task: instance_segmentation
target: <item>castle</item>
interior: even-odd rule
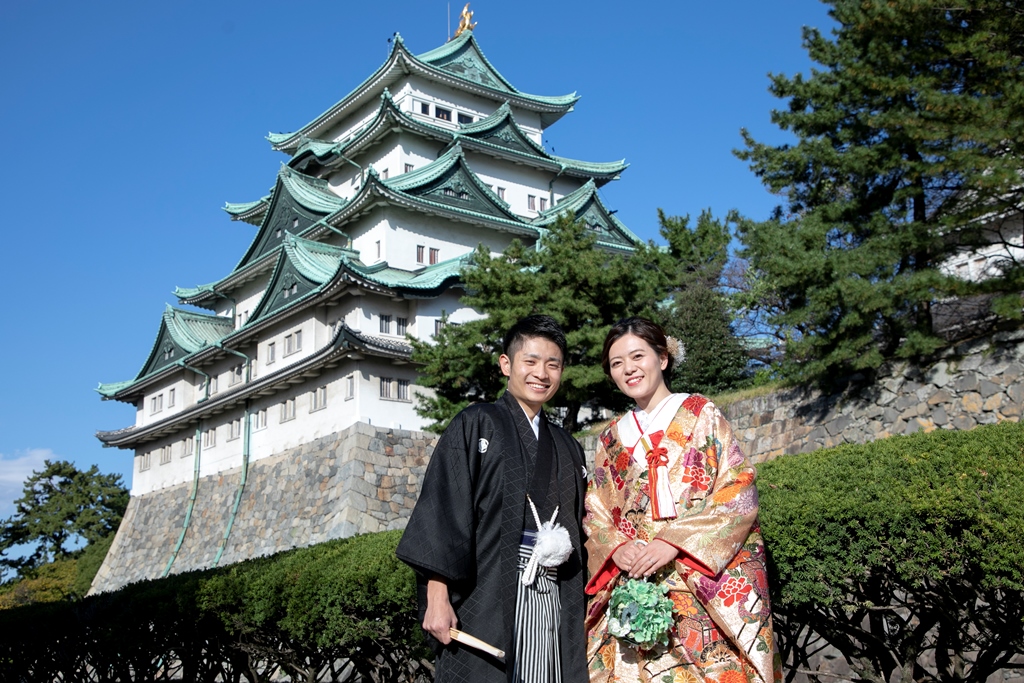
[[[96,433],[105,446],[134,450],[131,504],[93,590],[110,590],[128,582],[218,564],[353,533],[402,525],[433,441],[413,407],[419,388],[407,336],[429,341],[441,325],[471,320],[479,314],[460,303],[460,271],[479,244],[498,255],[515,239],[533,246],[561,213],[571,212],[596,234],[598,245],[612,251],[630,251],[639,240],[603,204],[597,189],[622,174],[625,161],[587,162],[551,155],[542,144],[545,129],[573,110],[577,95],[539,96],[519,91],[488,62],[465,18],[455,38],[433,50],[414,56],[397,34],[386,62],[346,96],[296,132],[267,136],[272,148],[288,155],[268,196],[223,207],[232,219],[256,225],[254,236],[233,271],[208,284],[175,290],[180,307],[167,306],[147,358],[133,379],[98,386],[101,397],[135,405],[136,423],[122,429]],[[295,532],[271,530],[276,518]],[[367,499],[383,504],[370,511]],[[281,492],[286,484],[301,491]]]

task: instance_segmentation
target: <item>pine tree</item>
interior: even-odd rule
[[[494,401],[505,385],[497,365],[504,333],[519,319],[530,314],[550,314],[565,330],[569,352],[559,392],[548,407],[564,412],[563,426],[573,432],[579,427],[581,407],[621,410],[626,403],[604,374],[599,361],[604,339],[611,324],[628,315],[653,315],[657,303],[665,296],[666,275],[656,266],[660,257],[653,245],[640,246],[631,257],[597,248],[595,235],[583,224],[564,214],[541,239],[539,248],[528,248],[517,241],[495,258],[481,245],[462,274],[467,293],[461,301],[486,317],[459,325],[444,324],[432,342],[413,341],[413,361],[421,365],[419,383],[434,390],[435,397],[418,397],[417,412],[433,422],[430,429],[442,430],[457,413],[472,402]]]
[[[786,203],[771,220],[750,225],[740,233],[750,263],[775,286],[783,311],[774,321],[787,327],[789,370],[798,376],[821,377],[876,367],[887,358],[916,356],[934,351],[943,343],[933,328],[933,305],[940,300],[983,293],[998,294],[994,308],[1005,315],[1020,316],[1021,264],[1013,259],[1021,253],[1004,249],[996,278],[970,283],[942,270],[952,255],[994,243],[1022,245],[1013,230],[1024,206],[1021,177],[1024,144],[1024,13],[1017,4],[1000,0],[961,3],[932,0],[827,0],[838,25],[831,40],[815,29],[805,29],[803,43],[818,66],[809,77],[772,75],[771,92],[788,102],[788,108],[771,113],[775,124],[796,136],[796,143],[776,147],[757,142],[744,130],[746,149],[736,152]]]
[[[116,532],[128,503],[129,493],[121,483],[120,474],[100,474],[95,464],[87,471],[78,470],[71,462],[46,460],[42,471],[33,473],[25,482],[22,497],[15,502],[16,514],[0,523],[0,554],[5,555],[13,549],[27,546],[31,551],[25,556],[0,557],[0,566],[23,571],[33,569],[52,561],[71,557],[80,544],[94,543]]]

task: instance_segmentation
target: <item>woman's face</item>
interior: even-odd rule
[[[651,399],[665,384],[663,372],[667,367],[668,361],[667,354],[660,355],[644,340],[634,334],[626,334],[614,342],[609,350],[609,365],[611,377],[619,389],[645,409]]]

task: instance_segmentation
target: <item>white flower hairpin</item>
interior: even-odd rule
[[[671,336],[666,336],[666,347],[668,352],[673,360],[673,367],[678,367],[685,359],[686,354],[685,347],[679,340]]]

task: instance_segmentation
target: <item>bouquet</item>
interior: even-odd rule
[[[673,602],[667,597],[668,587],[643,580],[629,579],[615,587],[611,595],[608,610],[608,631],[614,636],[643,650],[649,650],[658,645],[667,646],[669,632],[673,622],[672,614]]]

